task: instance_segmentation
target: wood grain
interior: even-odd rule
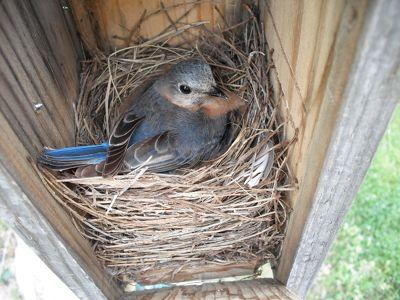
[[[389,119],[398,96],[399,69],[399,23],[394,16],[399,13],[399,1],[371,1],[355,0],[346,1],[268,1],[265,10],[265,26],[269,43],[275,49],[274,60],[281,86],[296,129],[288,132],[287,136],[293,136],[296,130],[298,135],[297,143],[290,155],[292,169],[298,180],[299,189],[291,195],[293,210],[283,247],[283,252],[276,273],[276,279],[286,283],[289,288],[304,297],[334,238],[346,211],[362,180]],[[391,16],[384,16],[384,11],[391,12]]]
[[[0,192],[1,214],[13,228],[17,230],[29,245],[33,246],[44,261],[81,299],[116,299],[120,295],[118,289],[97,261],[88,242],[84,240],[71,222],[71,218],[56,202],[43,184],[34,165],[37,153],[44,146],[61,146],[70,145],[73,140],[72,104],[75,100],[78,89],[78,69],[79,65],[76,38],[72,37],[73,32],[65,20],[62,8],[57,1],[15,1],[8,0],[0,2],[0,127]]]
[[[10,123],[22,125],[16,127],[21,137],[27,136],[24,145],[31,150],[40,148],[43,144],[51,146],[65,145],[72,140],[73,134],[71,103],[76,96],[78,82],[76,61],[77,57],[76,53],[69,45],[69,39],[61,42],[57,31],[62,32],[67,30],[66,25],[61,22],[56,26],[52,24],[53,35],[47,36],[43,28],[49,28],[42,23],[44,18],[40,21],[36,14],[43,2],[39,6],[33,6],[29,1],[2,1],[0,15],[0,63],[2,70],[0,77],[1,93],[2,100],[0,104],[2,109]],[[44,106],[37,113],[34,108],[35,104]],[[55,50],[55,43],[61,47]]]
[[[82,266],[72,254],[73,252],[74,244],[69,245],[63,242],[63,238],[60,237],[37,209],[32,204],[25,193],[21,189],[4,165],[0,162],[0,215],[1,219],[8,223],[27,244],[34,248],[37,254],[80,299],[106,299],[101,291],[96,285],[93,279],[89,277],[90,272],[82,268]],[[61,225],[65,225],[65,217],[59,221]],[[63,234],[68,235],[64,232],[70,229],[65,228]],[[46,200],[53,200],[47,196]],[[69,241],[70,237],[66,236]]]
[[[210,283],[204,284],[200,286],[180,286],[169,289],[153,290],[137,293],[134,298],[127,296],[125,300],[132,299],[148,300],[175,299],[189,300],[205,299],[209,300],[218,299],[236,299],[271,300],[284,300],[295,299],[297,298],[282,285],[272,280],[263,279],[261,280],[252,280],[236,282]]]
[[[351,2],[339,1],[298,1],[294,2],[288,1],[279,2],[275,1],[268,1],[264,10],[265,25],[268,43],[274,50],[274,61],[284,96],[281,105],[288,105],[289,113],[285,118],[293,120],[294,128],[285,133],[290,139],[297,134],[297,140],[289,155],[289,161],[291,169],[298,181],[298,190],[290,194],[290,198],[293,209],[283,246],[283,251],[276,275],[279,280],[286,283],[293,261],[293,256],[297,249],[312,204],[312,200],[341,103],[348,76],[362,25],[366,7],[366,1]],[[282,106],[282,113],[286,112]]]
[[[215,265],[215,264],[192,267],[186,267],[184,266],[177,272],[175,268],[170,268],[156,269],[140,274],[136,274],[136,280],[142,284],[154,284],[162,282],[177,282],[197,280],[203,280],[221,278],[233,277],[235,276],[254,275],[256,268],[260,265],[259,261],[255,260],[246,262],[223,265]]]
[[[94,19],[94,17],[90,10],[85,7],[85,1],[79,0],[69,0],[69,5],[65,6],[71,10],[73,14],[74,24],[76,29],[79,33],[80,38],[85,46],[90,55],[93,56],[100,53],[101,44],[106,42],[100,39],[100,35],[98,31],[96,31],[96,25],[97,23]]]
[[[225,16],[225,22],[234,23],[240,16],[241,1],[226,0],[222,1],[186,1],[166,0],[162,1],[158,0],[136,1],[125,0],[91,1],[87,0],[83,1],[73,0],[70,2],[80,34],[89,52],[94,53],[99,49],[109,52],[116,48],[126,47],[132,44],[140,37],[145,39],[149,39],[174,28],[171,24],[171,20],[177,22],[177,26],[200,21],[207,21],[208,28],[214,28],[219,24],[223,26],[224,22],[215,7]],[[177,39],[168,41],[172,44],[177,44],[187,40]],[[193,36],[188,35],[186,38],[194,42]],[[162,13],[153,13],[165,7]],[[138,21],[144,18],[142,22]],[[140,22],[142,26],[138,26]]]

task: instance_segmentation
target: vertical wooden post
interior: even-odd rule
[[[299,178],[299,191],[293,195],[293,211],[283,247],[283,252],[276,273],[276,278],[287,285],[289,289],[304,298],[321,265],[368,168],[396,104],[400,96],[400,22],[398,18],[400,14],[400,2],[396,0],[367,1],[327,1],[320,2],[320,11],[324,17],[319,23],[317,35],[328,28],[330,20],[336,20],[328,17],[333,4],[339,11],[339,22],[332,32],[332,45],[326,57],[327,64],[320,64],[323,53],[317,49],[327,45],[316,45],[313,51],[319,54],[318,60],[313,63],[310,74],[304,73],[303,57],[294,56],[292,50],[287,48],[284,39],[278,34],[290,34],[276,24],[277,14],[266,16],[267,24],[277,29],[278,39],[270,38],[278,49],[278,77],[280,69],[288,68],[290,80],[291,92],[284,86],[288,83],[282,82],[285,96],[292,95],[294,99],[288,99],[289,105],[296,106],[296,100],[304,106],[298,113],[304,117],[299,126],[304,133],[299,141],[301,150],[295,156],[294,168]],[[300,29],[298,42],[301,43],[301,32],[308,30],[313,21],[301,19],[303,10],[295,9],[298,16],[293,28]],[[277,8],[275,1],[269,1],[269,11],[283,11],[281,7]],[[300,74],[311,80],[303,91]],[[300,1],[295,4],[304,9],[308,2]],[[275,29],[266,29],[273,35]]]

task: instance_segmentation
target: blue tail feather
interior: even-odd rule
[[[69,147],[57,149],[45,149],[44,152],[45,154],[50,155],[54,157],[66,157],[73,156],[90,155],[98,153],[106,153],[108,148],[108,144],[106,143],[102,143],[104,144],[95,145],[81,146],[73,147]]]
[[[70,147],[58,149],[45,149],[40,156],[38,160],[39,163],[51,169],[56,170],[62,170],[80,167],[82,166],[98,164],[105,160],[107,154],[108,146],[107,142],[99,145],[92,145],[86,146]]]

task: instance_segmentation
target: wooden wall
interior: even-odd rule
[[[99,48],[108,52],[116,48],[126,47],[137,41],[138,37],[149,39],[158,35],[175,29],[171,22],[176,23],[176,28],[180,28],[186,24],[201,21],[205,22],[210,29],[220,24],[223,26],[225,22],[229,24],[240,18],[241,12],[241,1],[228,0],[212,1],[196,1],[152,0],[142,1],[120,0],[95,1],[87,0],[70,0],[71,7],[73,11],[78,28],[86,47],[90,52],[95,53]],[[173,43],[178,43],[182,40],[174,40]]]
[[[287,131],[288,138],[296,135],[297,139],[295,144],[290,153],[290,162],[291,168],[298,181],[298,188],[290,197],[294,212],[291,217],[280,266],[278,270],[278,276],[280,280],[285,281],[292,265],[292,258],[297,248],[312,202],[331,137],[343,99],[343,95],[347,82],[356,49],[358,39],[363,23],[368,1],[364,0],[346,1],[342,0],[306,1],[284,1],[273,0],[265,2],[264,9],[265,29],[269,44],[274,50],[273,58],[281,87],[284,95],[282,104],[288,106],[291,118],[294,124],[294,129]]]
[[[289,107],[290,117],[293,121],[295,128],[288,127],[287,137],[297,136],[297,140],[290,154],[290,159],[292,170],[297,176],[300,190],[291,197],[293,205],[299,199],[312,195],[318,175],[318,171],[321,167],[341,103],[344,90],[346,86],[360,31],[362,27],[368,1],[364,0],[351,1],[337,0],[311,1],[307,0],[297,1],[281,1],[274,0],[268,1],[264,7],[265,29],[270,47],[274,49],[273,57],[284,97],[282,104]]]
[[[117,298],[118,292],[97,261],[88,242],[84,240],[71,222],[71,218],[57,203],[50,192],[46,190],[35,167],[36,156],[43,146],[59,147],[73,144],[74,127],[72,107],[77,98],[79,81],[78,75],[80,54],[80,45],[74,28],[70,26],[70,17],[60,1],[44,0],[38,1],[18,0],[5,0],[0,2],[0,186],[0,216],[12,226],[27,243],[34,248],[43,260],[81,299],[104,299],[106,294],[109,299]]]
[[[33,5],[26,1],[2,1],[0,15],[1,24],[0,31],[1,44],[0,63],[2,71],[0,76],[1,96],[0,108],[4,116],[17,132],[25,147],[32,153],[41,149],[42,145],[55,146],[66,145],[72,141],[73,134],[72,111],[72,103],[77,96],[78,76],[77,53],[71,36],[64,37],[59,33],[68,30],[66,23],[54,20],[60,15],[49,15],[46,19],[40,15],[45,11],[46,1],[37,2]],[[59,14],[63,15],[60,8]]]
[[[281,88],[283,93],[282,110],[288,119],[292,120],[294,127],[287,132],[288,137],[296,136],[297,140],[289,155],[291,168],[298,180],[298,189],[289,196],[293,207],[283,247],[283,252],[276,273],[276,278],[304,297],[324,259],[367,169],[399,96],[400,26],[395,16],[400,13],[400,2],[395,0],[372,1],[362,0],[286,0],[261,1],[265,30],[270,47],[274,49],[273,57],[276,68],[276,90]],[[286,105],[290,113],[288,117]]]

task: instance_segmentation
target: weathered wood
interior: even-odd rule
[[[283,92],[282,111],[295,127],[285,132],[289,139],[297,133],[297,140],[289,155],[289,161],[293,173],[298,181],[298,190],[290,194],[290,198],[293,209],[283,246],[283,250],[276,275],[279,281],[286,282],[293,263],[293,259],[296,251],[312,204],[312,200],[341,104],[343,100],[343,95],[364,18],[366,6],[366,1],[338,1],[329,0],[317,2],[305,1],[267,1],[264,10],[265,28],[268,42],[274,50],[273,56],[280,83],[275,85],[276,90],[281,87]],[[289,113],[284,109],[287,104]]]
[[[266,37],[270,47],[274,49],[273,57],[283,94],[282,109],[286,119],[292,119],[294,127],[288,125],[286,134],[289,139],[297,135],[297,140],[289,155],[291,168],[298,180],[299,190],[291,195],[291,204],[296,205],[296,200],[311,197],[314,192],[319,170],[321,169],[332,131],[334,127],[356,48],[358,38],[364,19],[367,1],[362,0],[348,1],[341,0],[309,1],[282,1],[270,0],[261,9],[264,13]],[[308,210],[304,201],[301,206]],[[284,107],[288,106],[290,117]],[[315,141],[315,147],[311,147]]]
[[[87,266],[84,270],[75,257],[71,254],[71,250],[75,245],[68,246],[63,240],[53,229],[43,216],[32,204],[25,193],[21,189],[6,169],[4,165],[0,164],[0,218],[8,223],[27,244],[34,248],[37,254],[64,282],[80,299],[106,299],[87,271]]]
[[[173,299],[191,300],[204,299],[210,300],[215,299],[242,299],[265,300],[282,300],[297,299],[294,295],[286,289],[286,287],[272,280],[262,279],[264,280],[251,280],[236,282],[208,283],[200,286],[181,286],[168,289],[154,290],[139,292],[133,298],[129,296],[125,298],[126,300],[131,299],[150,300]]]
[[[51,25],[43,26],[43,17],[38,18],[37,14],[43,14],[38,5],[33,5],[27,1],[2,1],[0,12],[0,64],[2,70],[0,80],[2,102],[0,102],[1,108],[10,123],[21,125],[16,127],[20,137],[27,136],[24,145],[29,149],[39,149],[44,144],[51,146],[64,145],[72,140],[73,132],[71,102],[76,95],[78,82],[77,75],[76,54],[70,46],[68,37],[63,41],[58,38],[67,30],[65,23],[51,24],[53,35],[49,34],[50,28],[46,33],[43,28],[47,28]],[[54,45],[59,44],[59,49]]]
[[[274,61],[284,95],[283,105],[287,103],[290,115],[286,118],[292,118],[295,128],[286,133],[290,139],[296,132],[297,140],[289,155],[289,160],[292,170],[298,181],[298,190],[290,194],[290,198],[293,209],[283,247],[283,251],[277,274],[278,279],[285,282],[292,266],[293,260],[312,202],[318,180],[343,98],[344,92],[365,14],[366,1],[347,1],[319,1],[316,5],[310,1],[284,2],[268,1],[265,10],[265,25],[268,41],[274,50]],[[288,22],[282,21],[285,15]]]
[[[99,53],[101,46],[102,42],[100,39],[99,32],[95,32],[95,26],[96,22],[93,18],[93,16],[90,12],[90,10],[86,8],[84,1],[80,0],[69,0],[69,5],[65,6],[73,12],[73,18],[75,21],[76,29],[78,30],[80,37],[84,44],[86,48],[92,56]]]
[[[33,164],[39,151],[44,146],[64,146],[72,143],[74,130],[72,108],[78,89],[78,54],[71,29],[65,21],[62,8],[57,1],[15,1],[7,0],[0,2],[0,182],[1,215],[20,233],[27,243],[35,248],[46,264],[82,299],[116,299],[119,295],[118,289],[96,259],[90,246],[72,224],[71,218],[56,202],[43,184]]]
[[[331,244],[368,167],[399,96],[400,24],[395,16],[400,14],[400,2],[395,0],[371,1],[323,1],[316,3],[309,1],[288,2],[284,1],[269,1],[266,6],[265,24],[269,43],[275,49],[274,58],[283,91],[298,132],[298,142],[290,156],[293,170],[299,181],[299,190],[291,195],[294,210],[292,214],[283,247],[283,251],[276,274],[277,279],[286,283],[289,289],[304,297],[326,255]]]
[[[246,262],[228,264],[219,266],[214,264],[192,267],[188,266],[184,266],[177,272],[175,268],[170,268],[156,269],[144,272],[143,274],[137,274],[136,280],[142,284],[154,284],[162,282],[177,282],[197,280],[202,280],[232,277],[237,276],[254,275],[256,269],[259,265],[259,261],[255,260]]]
[[[140,37],[147,39],[154,37],[163,32],[169,31],[175,29],[171,25],[171,21],[177,22],[177,26],[181,26],[185,24],[200,21],[208,21],[207,27],[211,28],[215,26],[219,23],[223,26],[225,21],[232,24],[240,15],[241,1],[226,0],[222,1],[198,1],[152,0],[142,1],[120,0],[98,1],[89,1],[71,0],[70,4],[74,14],[78,29],[87,49],[94,54],[99,48],[108,52],[116,47],[119,48],[131,45]],[[182,42],[182,39],[176,39],[173,41],[168,41],[172,44]],[[163,7],[166,8],[162,13],[153,14]],[[223,21],[215,6],[225,16]],[[193,40],[193,37],[188,36],[188,39]],[[140,22],[142,26],[138,26]]]

